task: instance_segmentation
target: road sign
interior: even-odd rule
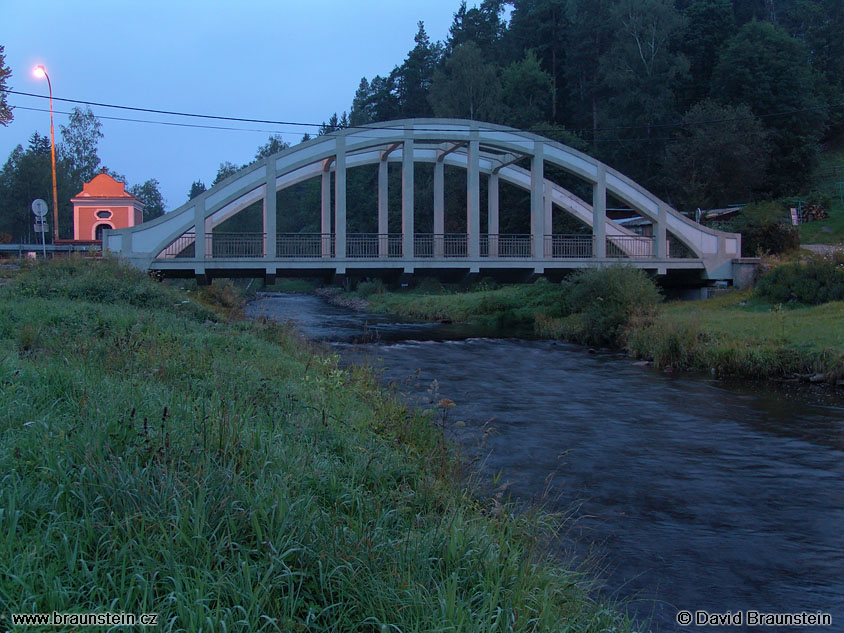
[[[49,225],[44,222],[38,222],[33,225],[34,227],[34,232],[39,233],[49,233]]]
[[[42,199],[37,199],[32,202],[31,208],[33,213],[39,218],[42,218],[46,216],[48,212],[48,207],[46,202]]]

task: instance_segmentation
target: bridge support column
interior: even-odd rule
[[[336,140],[335,181],[335,255],[336,259],[345,259],[346,255],[346,167],[345,136],[339,135]]]
[[[658,210],[658,220],[656,224],[654,233],[656,242],[654,246],[654,254],[656,258],[662,259],[668,257],[667,248],[667,210],[665,206],[660,203]]]
[[[606,258],[606,170],[599,165],[597,182],[593,186],[593,221],[592,225],[593,245],[593,257],[600,258]]]
[[[406,137],[403,143],[402,164],[402,255],[406,259],[415,257],[414,248],[414,163],[413,159],[414,151],[414,142],[412,136],[412,129],[408,128],[405,132]]]
[[[331,162],[327,160],[323,164],[323,169],[321,177],[321,236],[320,243],[321,253],[322,257],[331,257],[331,221],[330,208],[331,198],[330,191],[331,179],[330,166]]]
[[[532,258],[542,258],[544,253],[544,233],[545,235],[543,202],[544,194],[544,147],[542,142],[534,142],[534,154],[531,160],[531,193],[530,197],[531,219],[531,230],[533,242],[532,249]]]
[[[379,236],[378,245],[378,253],[379,257],[387,257],[389,254],[388,236],[389,231],[388,224],[388,195],[389,191],[388,186],[389,181],[388,176],[388,157],[383,154],[379,162],[378,179],[378,232]]]
[[[472,135],[476,140],[470,140],[468,148],[467,183],[467,254],[470,259],[475,260],[480,257],[480,213],[479,190],[479,142],[477,138],[478,132],[473,130]]]
[[[550,238],[553,234],[553,210],[552,191],[551,184],[546,180],[544,190],[544,234]],[[550,257],[552,246],[550,239],[543,238],[543,257]]]
[[[498,257],[499,212],[499,173],[494,169],[489,176],[488,185],[488,253],[489,257]]]
[[[207,259],[206,249],[207,239],[206,235],[205,204],[204,199],[200,197],[196,201],[194,209],[195,213],[195,258],[201,261]]]
[[[433,212],[434,252],[434,257],[439,258],[444,257],[444,163],[443,156],[438,158],[434,164],[434,189]]]
[[[277,218],[276,173],[276,162],[274,158],[270,158],[267,162],[266,172],[267,174],[263,207],[264,252],[264,257],[268,259],[275,259],[277,255]]]

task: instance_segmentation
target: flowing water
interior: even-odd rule
[[[370,362],[411,400],[423,401],[436,380],[435,393],[456,403],[447,420],[470,454],[479,454],[481,475],[499,474],[513,500],[540,500],[552,509],[572,514],[572,531],[564,542],[579,555],[599,555],[606,595],[623,600],[630,612],[654,630],[844,631],[844,399],[824,391],[731,385],[703,377],[674,376],[637,366],[619,354],[591,353],[582,347],[524,338],[493,338],[500,333],[457,325],[397,323],[331,306],[316,297],[301,295],[265,295],[249,305],[249,315],[296,322],[307,336],[331,343],[347,362]],[[769,613],[818,612],[832,614],[832,628],[679,627],[675,619],[679,610],[719,613],[753,610]]]

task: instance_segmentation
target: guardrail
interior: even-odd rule
[[[532,234],[481,234],[480,239],[480,253],[481,257],[503,257],[508,258],[512,257],[525,258],[531,258],[533,254]]]
[[[333,257],[335,252],[335,238],[333,234],[310,233],[279,233],[276,238],[276,249],[277,257],[284,258],[310,258]]]
[[[208,258],[265,258],[265,233],[228,233],[216,232],[206,235],[206,253]],[[336,255],[336,236],[332,234],[310,233],[281,233],[276,235],[276,257],[281,258],[330,258]],[[346,235],[346,257],[359,259],[403,257],[402,233],[358,233]],[[468,258],[468,235],[464,233],[416,233],[414,237],[414,258]],[[480,257],[485,258],[534,258],[533,236],[528,234],[480,234]],[[547,258],[592,258],[595,252],[593,235],[554,234],[544,236],[542,257]],[[606,257],[611,258],[651,258],[655,256],[654,238],[634,235],[606,236]],[[195,233],[187,232],[176,239],[159,254],[158,258],[195,258]],[[672,245],[679,256],[681,245]]]
[[[347,257],[360,258],[393,257],[402,257],[402,234],[357,233],[359,234],[348,234],[346,251]]]
[[[654,238],[650,237],[636,236],[607,236],[606,241],[606,256],[609,258],[649,258],[654,257]]]
[[[544,244],[546,257],[559,258],[588,258],[593,256],[594,248],[594,238],[590,235],[577,235],[558,234],[554,235],[545,235],[545,240]]]
[[[468,256],[468,236],[464,233],[429,234],[419,233],[414,235],[414,253],[415,257],[429,258],[459,258]]]

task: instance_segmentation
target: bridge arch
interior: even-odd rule
[[[443,267],[464,267],[472,272],[491,267],[521,267],[543,272],[547,269],[602,265],[621,256],[640,266],[663,272],[670,268],[694,268],[709,278],[731,279],[733,259],[740,256],[740,235],[713,230],[693,222],[629,178],[588,155],[539,135],[503,126],[464,120],[442,119],[412,119],[346,129],[308,141],[251,164],[175,210],[152,221],[126,229],[106,231],[104,247],[142,268],[205,274],[208,270],[261,269],[270,276],[281,270],[331,269],[342,274],[349,268],[401,268],[405,271]],[[316,177],[321,178],[320,234],[287,243],[276,231],[276,194],[279,190]],[[346,171],[362,165],[378,165],[378,234],[364,236],[346,234]],[[444,166],[464,168],[467,179],[467,232],[451,241],[443,230],[444,196]],[[530,192],[530,235],[506,236],[498,234],[498,189],[502,180]],[[258,201],[263,201],[263,233],[239,238],[235,248],[224,248],[210,239],[215,226]],[[427,162],[434,165],[433,234],[414,234],[414,164]],[[608,193],[653,223],[654,238],[642,238],[606,217]],[[391,235],[387,229],[388,164],[401,164],[401,233]],[[578,240],[552,234],[552,220],[555,206],[592,227],[592,235]],[[545,177],[545,164],[556,166],[592,185],[592,202],[587,202]],[[487,234],[480,234],[480,176],[488,178]],[[668,256],[667,239],[669,233],[685,245],[693,257],[680,260]],[[334,200],[331,206],[331,173],[334,177]],[[529,170],[516,165],[529,161]]]

